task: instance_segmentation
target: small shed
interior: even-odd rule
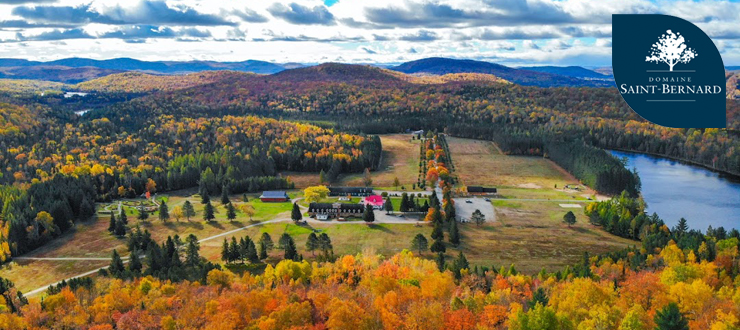
[[[497,188],[493,187],[473,186],[467,186],[467,192],[473,194],[493,194],[497,193]]]

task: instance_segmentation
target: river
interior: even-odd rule
[[[736,228],[740,229],[740,181],[703,168],[668,159],[648,155],[616,151],[611,151],[615,156],[628,159],[628,169],[636,168],[642,183],[642,195],[648,206],[647,210],[649,214],[655,212],[672,228],[682,216],[686,218],[690,227],[704,232],[710,225],[716,228],[722,226],[726,229]]]

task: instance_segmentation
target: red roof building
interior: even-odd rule
[[[364,197],[361,203],[364,205],[369,205],[375,209],[382,209],[385,202],[382,196],[378,195],[372,195],[370,196]]]

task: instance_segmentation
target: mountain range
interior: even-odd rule
[[[566,71],[573,75],[576,70],[574,66],[566,70],[542,69],[547,67],[540,67],[525,69],[518,69],[494,63],[473,60],[442,58],[428,58],[404,63],[388,69],[409,74],[417,74],[422,73],[439,75],[453,73],[474,73],[491,74],[517,84],[530,86],[551,87],[573,86],[606,87],[614,86],[613,82],[606,80],[602,81],[582,79],[583,78],[562,74]],[[600,75],[596,72],[590,71],[595,75]],[[584,70],[591,71],[584,68],[576,67]],[[547,72],[547,70],[560,72]],[[609,77],[601,75],[604,79]]]
[[[252,60],[237,62],[193,61],[145,61],[129,58],[120,58],[104,60],[81,58],[69,58],[46,62],[7,58],[0,60],[0,78],[42,80],[74,84],[118,73],[133,71],[162,75],[194,73],[194,72],[227,70],[263,74],[275,74],[288,70],[299,69],[307,66],[299,63],[287,63],[283,64]],[[489,62],[463,59],[437,58],[427,58],[400,64],[396,66],[384,66],[390,70],[412,75],[429,76],[441,76],[447,74],[486,74],[521,85],[547,87],[576,86],[599,87],[613,87],[612,77],[586,68],[574,66],[564,67],[547,66],[515,68]],[[324,70],[330,71],[337,68],[325,65]],[[311,75],[306,75],[305,79],[312,80]],[[323,70],[317,73],[325,74],[330,73]],[[300,71],[289,74],[301,74]]]

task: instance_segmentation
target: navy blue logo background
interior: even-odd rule
[[[648,15],[613,15],[613,33],[612,62],[615,81],[620,93],[631,108],[645,119],[659,125],[682,128],[726,128],[725,83],[725,69],[719,52],[710,38],[694,24],[673,16],[652,14]],[[680,47],[655,47],[657,43],[664,45],[668,44]],[[673,59],[666,62],[666,57]]]

